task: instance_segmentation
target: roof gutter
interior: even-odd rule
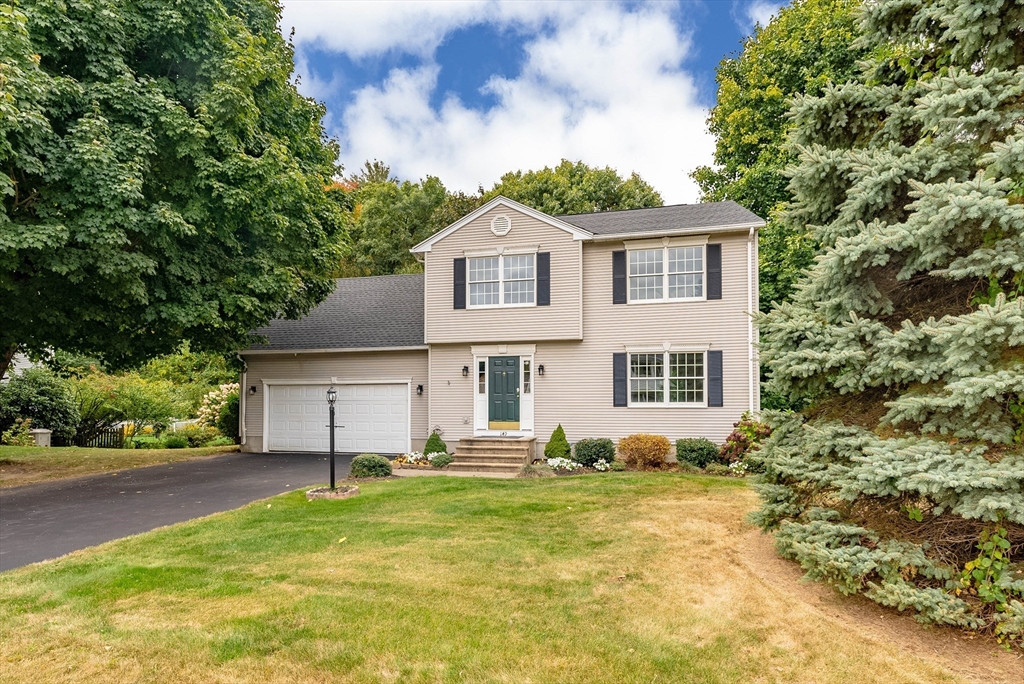
[[[319,354],[342,353],[377,352],[416,351],[428,349],[428,345],[423,345],[392,347],[377,347],[371,348],[353,347],[343,348],[287,349],[278,349],[270,350],[252,349],[242,350],[239,354],[250,356],[296,354]]]
[[[766,225],[764,221],[735,224],[723,226],[713,226],[697,227],[690,229],[668,229],[657,231],[640,231],[631,233],[605,234],[596,234],[589,240],[593,242],[617,241],[697,234],[733,232],[744,230],[755,230]]]

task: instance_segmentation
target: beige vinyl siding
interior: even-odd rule
[[[430,410],[430,429],[438,427],[449,451],[454,451],[460,438],[473,436],[474,396],[477,381],[471,344],[446,344],[444,345],[431,345],[430,354],[431,397]],[[469,366],[469,377],[462,377],[462,366]]]
[[[332,377],[348,382],[390,380],[401,382],[411,381],[410,414],[412,446],[413,450],[421,450],[428,435],[428,354],[426,350],[391,351],[295,354],[243,354],[247,365],[246,384],[257,387],[257,394],[246,396],[245,417],[246,441],[243,451],[263,452],[264,380],[307,382],[329,382]],[[424,385],[424,395],[416,395],[416,385]]]
[[[496,207],[434,244],[429,252],[425,252],[425,339],[430,344],[458,342],[509,342],[532,339],[581,339],[579,286],[580,278],[581,243],[574,240],[570,233],[505,207]],[[538,252],[549,252],[551,265],[551,302],[549,306],[503,307],[480,309],[469,308],[457,310],[453,308],[453,259],[465,257],[465,251],[495,249],[499,247],[538,247]],[[492,218],[503,214],[509,216],[513,226],[507,235],[500,237],[493,234],[490,227]]]
[[[673,440],[684,437],[705,437],[721,444],[743,412],[749,410],[747,232],[712,236],[710,241],[722,243],[723,291],[722,300],[612,305],[611,252],[623,248],[623,242],[584,243],[584,337],[582,341],[545,341],[537,336],[534,366],[545,365],[545,375],[534,374],[535,430],[540,450],[560,422],[572,443],[584,438],[607,437],[616,440],[638,431],[664,435]],[[662,349],[664,344],[704,346],[723,351],[723,407],[613,407],[612,354],[640,346]],[[470,344],[431,346],[432,397],[431,424],[442,427],[446,441],[473,434],[473,395],[476,383]],[[463,379],[460,368],[470,366],[470,377]]]

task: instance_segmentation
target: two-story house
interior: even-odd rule
[[[398,453],[421,449],[431,430],[439,430],[452,451],[465,438],[536,437],[537,454],[560,422],[571,442],[594,437],[620,438],[641,431],[673,438],[704,436],[720,444],[744,410],[758,410],[759,378],[753,313],[758,302],[757,231],[765,222],[733,201],[553,217],[500,196],[413,248],[424,265],[424,274],[342,279],[326,301],[300,321],[279,320],[259,331],[269,343],[242,352],[247,365],[242,381],[242,436],[246,451],[327,451],[328,441],[326,391],[332,384],[338,393],[336,447],[340,452]]]

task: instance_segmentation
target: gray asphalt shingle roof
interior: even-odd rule
[[[424,344],[424,278],[422,274],[337,279],[334,291],[306,316],[298,320],[276,320],[256,332],[269,340],[268,345],[255,345],[248,351],[269,351],[420,346]]]
[[[755,223],[764,224],[761,218],[733,201],[674,205],[659,207],[559,216],[560,220],[588,231],[596,236],[653,233],[665,233],[670,231],[731,226]]]

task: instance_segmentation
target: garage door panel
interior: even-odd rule
[[[337,385],[335,448],[341,452],[354,452],[401,453],[408,448],[409,393],[408,386],[403,384]],[[269,450],[326,452],[329,448],[329,411],[326,401],[326,385],[276,385],[268,388],[269,414]]]

